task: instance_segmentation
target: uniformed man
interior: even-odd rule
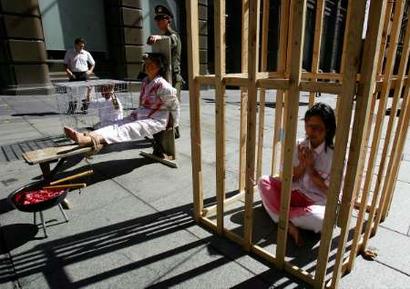
[[[149,44],[153,44],[164,37],[169,37],[171,41],[171,55],[172,77],[172,84],[177,90],[177,95],[179,101],[180,99],[180,91],[183,84],[183,80],[180,73],[181,73],[180,63],[181,55],[181,43],[180,38],[178,33],[171,28],[171,23],[173,18],[173,14],[169,10],[169,9],[162,5],[157,5],[154,10],[155,14],[155,21],[158,27],[161,32],[161,35],[153,35],[149,36],[147,43]]]

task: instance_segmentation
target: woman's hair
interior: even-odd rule
[[[159,75],[165,78],[166,78],[166,60],[162,53],[148,53],[143,56],[144,60],[146,60],[148,59],[154,62],[159,68]]]
[[[318,103],[314,104],[305,114],[305,119],[304,117],[305,122],[311,118],[312,116],[316,116],[320,117],[323,122],[325,126],[326,131],[325,140],[326,147],[334,148],[333,141],[336,130],[336,124],[335,115],[333,109],[328,105],[324,103]]]

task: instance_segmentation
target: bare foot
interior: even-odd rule
[[[304,243],[300,233],[300,231],[295,225],[290,222],[289,223],[288,234],[293,238],[297,246],[302,247]]]
[[[66,136],[72,140],[77,143],[81,146],[86,146],[91,144],[91,138],[88,136],[83,135],[85,134],[80,133],[73,129],[68,127],[64,127],[64,131]]]

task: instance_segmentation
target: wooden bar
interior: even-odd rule
[[[195,80],[199,73],[199,55],[198,8],[198,0],[186,0],[187,26],[188,42],[188,79],[190,90],[190,109],[191,143],[191,153],[193,189],[193,193],[194,207],[193,212],[195,220],[199,222],[203,207],[202,167],[201,154],[201,137],[200,114],[200,84]]]
[[[350,67],[343,72],[342,88],[339,97],[339,108],[337,112],[338,124],[336,132],[335,144],[333,156],[330,183],[327,195],[327,200],[319,250],[318,261],[315,276],[315,281],[314,288],[321,289],[324,287],[330,248],[333,235],[333,227],[335,222],[339,196],[340,187],[342,182],[342,174],[344,167],[345,155],[350,129],[350,125],[352,114],[353,99],[356,91],[356,79],[360,63],[355,60],[360,57],[362,45],[361,40],[361,29],[356,29],[363,26],[365,10],[365,1],[357,1],[352,5],[347,23],[349,24],[346,29],[347,36],[346,43],[346,53],[349,57],[344,57],[344,67]]]
[[[277,90],[276,93],[275,114],[274,125],[274,129],[272,142],[273,142],[272,148],[271,171],[272,176],[278,175],[278,166],[280,158],[280,154],[278,153],[281,149],[281,135],[282,129],[283,107],[283,99],[284,94],[283,90]]]
[[[368,25],[364,47],[365,54],[362,59],[361,76],[359,84],[359,89],[357,93],[355,113],[346,172],[344,183],[342,201],[339,216],[341,227],[335,264],[333,271],[332,284],[336,289],[340,280],[344,253],[346,248],[346,244],[350,228],[351,217],[355,196],[360,187],[361,183],[360,175],[364,169],[364,163],[366,147],[367,144],[366,139],[367,126],[369,125],[369,118],[372,98],[376,81],[378,61],[379,57],[384,17],[387,1],[372,1],[370,7]]]
[[[289,77],[290,81],[288,95],[286,102],[293,105],[288,105],[286,117],[285,137],[284,158],[288,161],[284,162],[283,170],[281,174],[282,185],[281,192],[281,204],[278,227],[278,232],[276,252],[279,268],[284,268],[287,239],[289,216],[290,196],[293,171],[293,162],[294,150],[296,142],[296,137],[298,116],[299,102],[299,87],[301,79],[302,52],[304,40],[306,9],[306,0],[295,0],[290,3],[292,3],[293,18],[292,25],[291,38],[292,38],[289,57],[290,57]]]
[[[199,84],[206,85],[215,85],[215,75],[199,75],[195,77],[195,82],[196,80]]]
[[[398,74],[397,85],[394,90],[393,101],[387,129],[385,139],[382,155],[381,159],[387,159],[388,151],[390,147],[390,143],[393,130],[395,125],[397,108],[399,103],[403,87],[406,70],[408,64],[410,49],[410,22],[408,20],[405,34],[404,41],[403,40],[404,45],[402,49],[402,56],[401,56]],[[379,170],[376,183],[380,189],[381,178],[384,178],[384,169],[387,162],[380,162]],[[389,204],[391,199],[388,197],[389,193],[392,197],[391,190],[387,190],[387,187],[383,187],[382,194],[385,195],[382,199],[387,199]],[[385,214],[381,213],[378,217],[377,215],[375,223],[377,224],[384,218]],[[382,208],[387,207],[381,199],[379,207],[379,213],[384,210]],[[392,156],[396,148],[392,146],[392,152],[390,152],[390,156]],[[378,224],[373,231],[376,232]],[[410,70],[407,70],[407,76],[410,72]]]
[[[396,0],[395,13],[393,18],[392,31],[390,38],[390,42],[391,44],[389,48],[386,63],[385,73],[384,75],[386,80],[383,83],[382,90],[380,94],[379,104],[377,114],[375,127],[373,133],[373,137],[370,158],[368,162],[366,180],[365,186],[368,188],[372,181],[374,167],[377,156],[384,120],[386,107],[390,89],[390,79],[393,74],[394,62],[396,57],[397,46],[404,9],[404,0]],[[380,191],[377,183],[374,191],[371,206],[372,208],[368,218],[368,222],[366,227],[366,231],[363,238],[363,246],[366,247],[371,231],[371,226],[376,210],[376,204]]]
[[[302,72],[302,79],[305,80],[314,79],[321,80],[340,81],[342,80],[342,75],[338,73],[324,72],[319,73],[307,72]]]
[[[266,93],[265,89],[260,89],[259,94],[258,126],[257,146],[256,167],[256,175],[255,179],[258,180],[261,176],[263,157],[264,130],[265,122],[265,101]],[[267,68],[267,62],[268,42],[268,38],[269,18],[270,0],[263,0],[262,20],[261,49],[261,70],[266,72]]]
[[[224,203],[224,207],[226,208],[230,205],[235,203],[235,202],[243,199],[244,197],[244,192],[239,192],[239,193],[229,198],[225,198]],[[217,208],[217,205],[213,205],[211,206],[205,207],[203,210],[203,216],[207,216],[207,215],[215,213]]]
[[[247,91],[243,88],[241,89],[240,110],[240,128],[239,151],[240,155],[239,160],[239,191],[244,193],[245,189],[246,167],[246,155],[247,125],[247,109],[248,95]]]
[[[380,54],[381,58],[378,64],[378,69],[377,67],[378,74],[382,74],[384,59],[385,51],[387,47],[387,36],[388,36],[392,21],[391,20],[393,5],[394,1],[388,1],[387,7],[386,9],[384,25],[383,30],[383,34],[381,46],[381,50]]]
[[[215,112],[215,122],[216,144],[215,150],[216,152],[215,158],[216,166],[216,189],[217,211],[217,232],[221,235],[224,230],[224,211],[225,189],[225,120],[225,88],[222,81],[225,74],[225,53],[226,49],[225,40],[225,0],[216,0],[214,6],[214,25],[215,31],[214,35],[215,39],[215,95],[216,99]]]
[[[408,79],[407,81],[404,93],[404,97],[402,105],[399,119],[394,140],[394,144],[396,144],[396,147],[393,147],[391,151],[388,169],[389,174],[387,174],[385,182],[383,188],[383,196],[379,203],[378,215],[376,215],[374,233],[376,233],[378,226],[378,222],[386,217],[393,195],[393,191],[396,181],[401,161],[403,150],[406,140],[407,133],[409,124],[410,114],[410,95],[409,97],[410,89],[410,82]]]
[[[252,240],[253,211],[254,191],[255,158],[256,132],[256,112],[257,98],[256,75],[258,71],[259,55],[259,26],[260,4],[259,0],[249,1],[249,26],[248,49],[248,72],[249,76],[248,93],[247,134],[246,157],[245,201],[244,237],[244,248],[246,251],[250,251]]]
[[[316,3],[316,16],[315,21],[314,42],[313,46],[312,65],[312,72],[317,75],[319,68],[320,54],[322,34],[323,20],[324,19],[325,1],[323,0],[317,0]],[[311,91],[309,95],[309,107],[310,107],[314,104],[316,92]],[[316,78],[314,78],[313,81],[316,81]]]
[[[342,86],[340,83],[319,82],[313,81],[302,81],[300,84],[299,88],[301,91],[318,92],[322,92],[332,94],[339,94]]]
[[[287,90],[289,87],[289,79],[258,79],[257,82],[257,86],[264,89],[270,89]]]
[[[278,175],[277,167],[280,163],[282,158],[282,153],[278,155],[278,152],[283,151],[282,141],[281,137],[283,126],[282,127],[284,112],[283,114],[284,107],[283,103],[285,94],[286,94],[282,89],[276,91],[275,119],[274,122],[275,126],[273,136],[273,147],[271,165],[271,175]],[[283,75],[278,78],[283,78],[286,72],[287,60],[288,39],[289,29],[289,22],[291,21],[290,12],[290,1],[282,1],[280,8],[280,18],[284,20],[290,18],[289,21],[282,21],[280,23],[279,48],[278,57],[278,72]]]
[[[223,85],[228,85],[232,86],[245,87],[248,85],[248,81],[247,77],[241,77],[229,76],[225,76],[223,79]]]
[[[246,165],[246,147],[247,131],[246,133],[247,125],[247,104],[248,100],[247,93],[247,88],[241,86],[240,113],[239,152],[240,153],[239,160],[239,191],[244,193],[245,189]],[[241,72],[248,74],[248,37],[249,29],[248,31],[249,19],[249,0],[242,0],[242,8],[241,49]]]

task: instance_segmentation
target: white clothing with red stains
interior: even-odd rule
[[[316,232],[320,232],[322,228],[325,210],[326,198],[325,193],[315,186],[309,175],[306,173],[297,180],[292,182],[291,191],[291,197],[289,215],[289,219],[295,226]],[[280,209],[281,183],[281,179],[268,176],[264,176],[259,179],[258,186],[263,205],[270,216],[275,222],[278,222]],[[313,150],[314,154],[314,167],[324,181],[327,186],[329,186],[329,180],[333,155],[333,151],[330,147],[325,148],[325,143],[323,143]],[[298,150],[296,146],[293,164],[294,167],[299,165],[299,161],[297,155]],[[310,147],[309,140],[302,140],[299,145]]]
[[[140,107],[133,111],[131,115],[111,125],[102,128],[95,131],[95,133],[103,137],[108,144],[115,143],[139,140],[145,137],[151,137],[155,134],[166,129],[168,123],[171,115],[172,115],[175,127],[179,122],[179,103],[176,94],[176,89],[171,86],[163,77],[159,76],[150,81],[147,77],[141,82]]]

